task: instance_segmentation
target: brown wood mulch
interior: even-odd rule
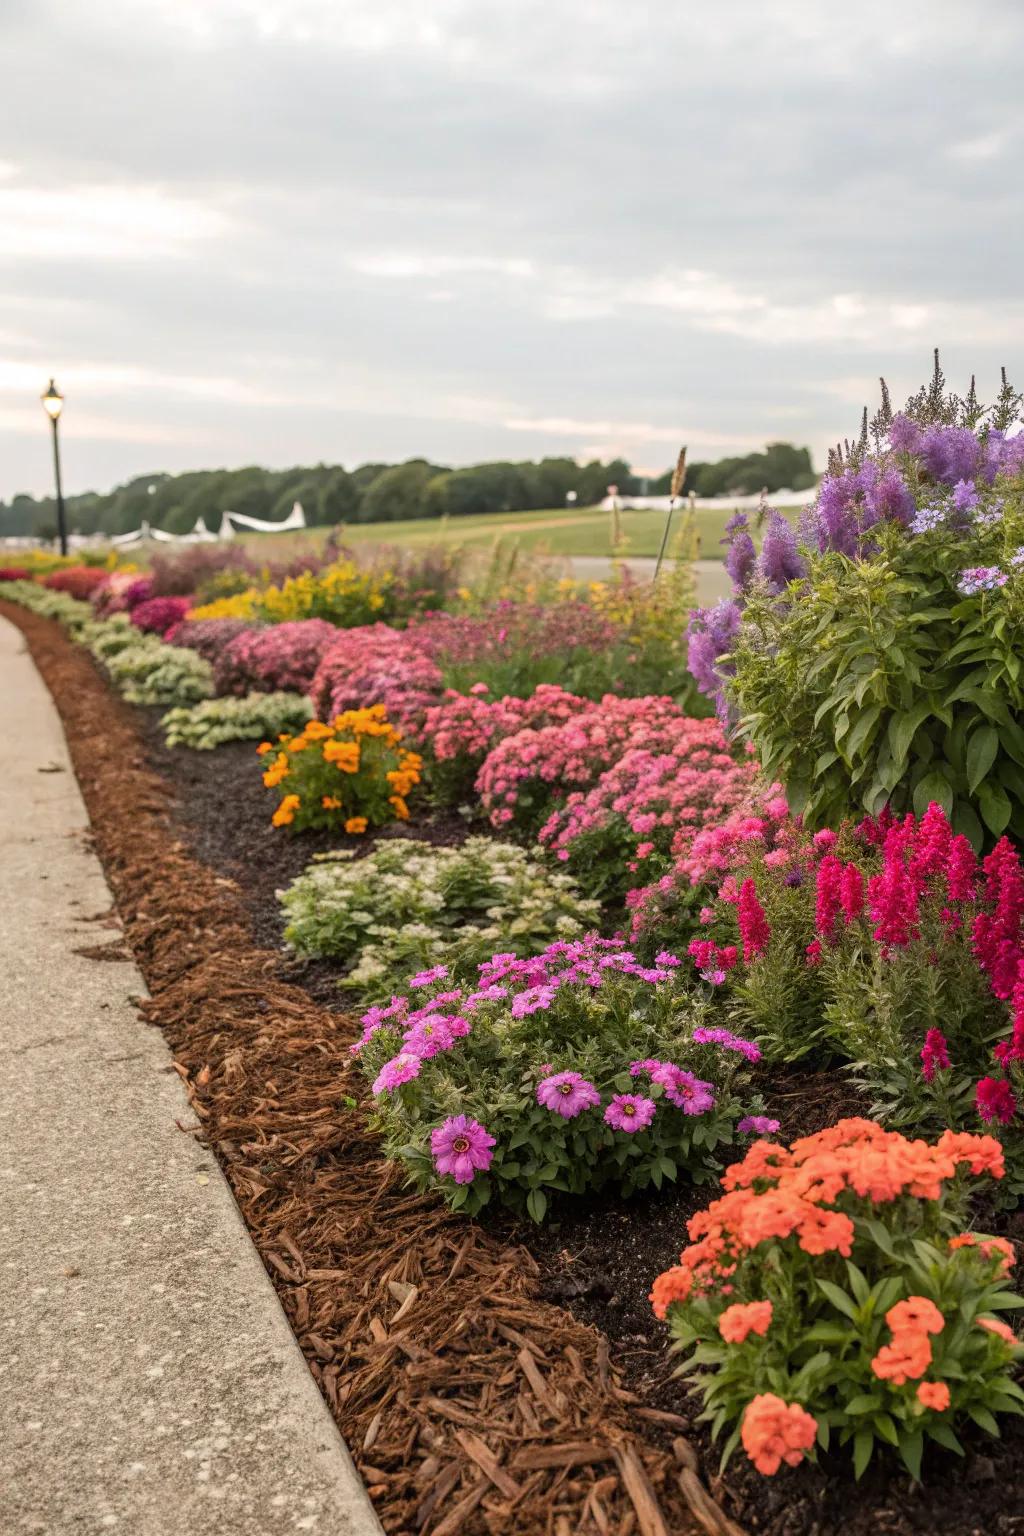
[[[61,713],[75,768],[127,940],[151,990],[140,1011],[166,1033],[197,1119],[192,1130],[216,1152],[315,1378],[352,1451],[386,1532],[446,1536],[544,1533],[548,1536],[743,1536],[702,1483],[684,1419],[650,1409],[622,1386],[603,1335],[537,1295],[537,1264],[522,1247],[508,1247],[432,1198],[408,1193],[354,1103],[363,1091],[347,1050],[355,1030],[279,977],[279,954],[254,947],[238,887],[196,860],[175,835],[168,815],[169,789],[148,767],[132,715],[111,693],[89,658],[53,623],[1,602],[0,611],[20,628]]]

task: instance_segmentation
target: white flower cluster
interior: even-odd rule
[[[162,717],[167,747],[185,746],[194,750],[211,750],[225,743],[240,740],[274,740],[282,733],[292,734],[302,730],[313,714],[312,705],[304,695],[295,692],[280,691],[271,693],[250,693],[242,697],[228,697],[204,700],[190,707],[174,708]]]
[[[576,938],[598,923],[599,903],[581,898],[573,878],[533,859],[525,849],[476,836],[459,847],[438,847],[408,838],[385,838],[366,856],[350,863],[350,854],[329,855],[315,862],[278,898],[287,916],[286,939],[299,953],[335,959],[350,968],[344,984],[381,996],[402,988],[409,974],[443,962],[453,976],[474,977],[477,966],[499,950],[523,956],[538,953],[555,940]]]

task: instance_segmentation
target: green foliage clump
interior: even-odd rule
[[[807,577],[782,603],[766,590],[752,590],[731,659],[736,671],[731,691],[745,731],[758,747],[766,772],[786,782],[792,807],[812,826],[829,825],[856,811],[922,811],[934,800],[977,847],[1007,831],[1024,837],[1024,656],[1024,566],[1012,558],[1024,544],[1024,486],[1005,493],[1001,519],[990,527],[941,527],[914,536],[887,524],[877,530],[877,554],[854,560],[833,552],[810,557]],[[1005,584],[995,589],[963,590],[963,573],[973,566],[1005,570]]]
[[[343,983],[372,997],[386,998],[404,985],[409,974],[442,963],[461,981],[474,977],[478,966],[497,950],[524,956],[536,953],[555,939],[575,939],[599,920],[599,904],[581,898],[572,877],[551,871],[521,848],[478,836],[453,849],[406,838],[387,839],[355,863],[345,851],[314,862],[279,898],[287,920],[285,938],[299,953],[333,959],[351,968]]]
[[[105,657],[104,663],[114,685],[128,703],[143,705],[181,706],[195,703],[213,695],[213,673],[210,664],[193,651],[165,644],[154,636],[141,636],[134,644],[128,645]]]
[[[300,730],[312,717],[312,704],[303,694],[282,691],[271,693],[249,693],[242,697],[206,699],[194,705],[172,709],[161,720],[168,747],[184,746],[197,750],[210,750],[232,741],[276,738],[280,733]]]

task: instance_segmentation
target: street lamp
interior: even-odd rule
[[[62,489],[58,432],[58,422],[64,402],[64,398],[57,389],[54,381],[51,377],[48,388],[41,398],[42,404],[51,422],[53,430],[53,444],[58,528],[61,554],[66,557],[68,551],[68,545],[65,508]]]

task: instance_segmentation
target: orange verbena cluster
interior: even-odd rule
[[[893,1343],[882,1347],[871,1363],[872,1370],[879,1379],[891,1381],[895,1385],[903,1385],[906,1381],[922,1377],[932,1362],[932,1351],[929,1335],[940,1333],[946,1324],[943,1315],[930,1299],[914,1295],[893,1306],[886,1314],[886,1322],[892,1332]]]
[[[744,1449],[757,1470],[768,1476],[774,1475],[784,1461],[789,1466],[797,1466],[815,1442],[818,1427],[816,1419],[797,1403],[787,1404],[774,1393],[756,1395],[746,1407],[742,1422],[741,1436]]]
[[[740,1258],[764,1242],[795,1236],[800,1249],[811,1256],[834,1252],[850,1257],[855,1228],[848,1212],[833,1207],[846,1193],[878,1205],[906,1196],[923,1200],[937,1200],[962,1163],[974,1173],[1003,1177],[1003,1150],[993,1137],[946,1130],[936,1143],[908,1139],[865,1119],[851,1118],[786,1147],[767,1141],[755,1142],[743,1160],[727,1170],[721,1182],[727,1193],[690,1219],[687,1230],[693,1240],[681,1255],[680,1264],[657,1278],[650,1297],[657,1317],[664,1318],[669,1305],[716,1289],[733,1274]]]
[[[773,1312],[773,1305],[770,1299],[747,1303],[736,1303],[726,1308],[718,1317],[718,1328],[723,1339],[729,1343],[743,1343],[751,1332],[759,1336],[765,1336],[771,1323]]]

